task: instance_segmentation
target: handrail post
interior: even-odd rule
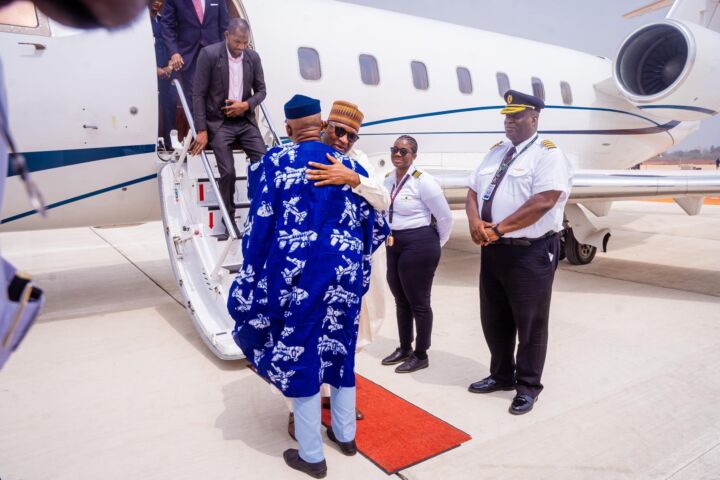
[[[280,139],[277,133],[273,123],[270,117],[267,112],[267,109],[263,103],[261,103],[260,106],[263,115],[267,123],[276,145],[281,145]]]
[[[225,224],[230,240],[236,240],[239,238],[235,228],[234,219],[230,217],[226,206],[220,193],[213,171],[205,153],[204,150],[199,153],[213,191],[217,199]],[[192,116],[189,108],[181,85],[178,79],[174,79],[173,83],[178,91],[183,110],[189,125],[190,131],[193,139],[197,139],[197,134]],[[219,261],[222,262],[224,258]]]

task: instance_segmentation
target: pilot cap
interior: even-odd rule
[[[295,94],[284,106],[284,108],[286,119],[290,120],[308,117],[317,114],[321,113],[320,101],[303,95]]]
[[[513,90],[508,90],[504,95],[506,106],[499,112],[504,115],[516,113],[523,111],[527,109],[532,109],[539,112],[541,110],[546,107],[543,100],[536,96],[527,94]]]

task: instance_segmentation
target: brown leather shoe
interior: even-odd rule
[[[294,440],[296,440],[295,433],[294,417],[294,413],[290,411],[288,421],[288,433],[290,437]]]
[[[327,474],[327,468],[326,461],[324,460],[315,463],[311,463],[304,460],[299,456],[299,451],[296,449],[289,449],[283,452],[283,457],[287,465],[292,468],[307,474],[314,478],[324,478]]]

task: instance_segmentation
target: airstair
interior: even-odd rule
[[[197,133],[180,83],[174,80],[190,130],[181,148],[176,150],[170,161],[161,167],[158,176],[162,216],[169,257],[185,307],[200,336],[211,351],[220,359],[230,360],[243,358],[243,354],[232,338],[234,323],[226,308],[229,288],[242,262],[241,247],[241,235],[223,226],[230,225],[228,213],[220,195],[217,182],[219,176],[214,156],[210,151],[195,156],[189,155],[189,146]],[[247,195],[247,171],[249,162],[244,152],[239,150],[234,152],[237,176],[235,197],[236,223],[242,231],[250,204]],[[260,128],[267,145],[272,146],[279,144],[280,140],[264,106],[257,111]]]

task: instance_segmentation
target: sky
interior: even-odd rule
[[[341,0],[346,2],[405,13],[554,44],[593,54],[614,58],[618,48],[626,36],[639,27],[665,17],[667,9],[631,19],[622,18],[623,14],[650,3],[652,0],[604,0],[589,2],[579,2],[575,0]],[[671,150],[688,150],[720,145],[720,115],[702,123],[699,130]]]

